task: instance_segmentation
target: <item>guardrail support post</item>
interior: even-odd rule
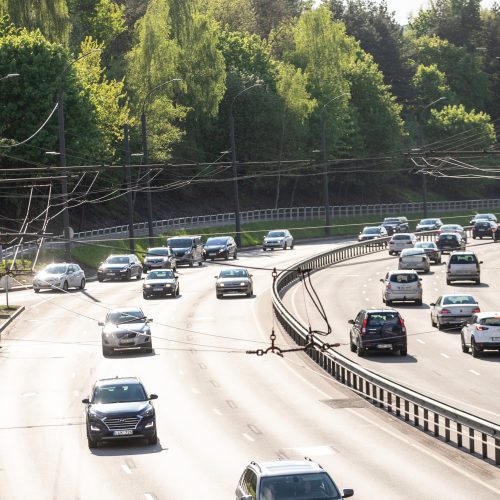
[[[500,440],[499,438],[495,438],[494,441],[494,459],[495,465],[500,465]]]
[[[392,413],[392,394],[389,390],[387,393],[387,411],[390,413]]]
[[[475,452],[475,448],[474,429],[470,428],[469,429],[469,451],[470,453],[474,453]]]
[[[450,440],[450,420],[449,418],[445,418],[445,442],[449,442]]]
[[[487,434],[483,433],[482,434],[482,456],[483,458],[487,458],[488,454],[488,449],[487,451],[488,446],[487,439]]]
[[[420,426],[419,425],[419,407],[418,405],[414,403],[413,406],[414,425],[416,427]]]
[[[396,416],[399,417],[400,417],[401,414],[400,409],[400,396],[396,396]]]
[[[423,425],[424,432],[428,432],[429,428],[428,422],[428,418],[429,414],[428,409],[424,408],[423,413],[424,424]]]
[[[434,436],[436,437],[440,435],[439,422],[439,414],[435,413],[434,414]]]
[[[407,421],[409,420],[409,402],[410,401],[406,400],[404,402],[404,411],[405,415],[404,416],[404,420]]]
[[[456,424],[457,434],[457,447],[460,448],[462,447],[462,424],[458,423]]]

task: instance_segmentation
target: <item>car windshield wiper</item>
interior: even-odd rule
[[[145,316],[141,316],[143,317],[133,317],[129,319],[117,322],[117,323],[114,324],[121,324],[139,321],[143,321],[147,319]]]

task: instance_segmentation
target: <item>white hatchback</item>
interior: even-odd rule
[[[402,270],[407,269],[420,270],[426,273],[430,271],[430,260],[428,255],[423,248],[410,248],[408,249],[403,249],[400,254],[399,261],[398,269]]]
[[[389,305],[394,301],[413,301],[418,305],[422,305],[422,290],[421,279],[416,271],[412,270],[411,271],[404,270],[400,271],[389,271],[384,278],[379,280],[383,283],[382,288],[382,301],[388,305]]]
[[[487,349],[496,350],[500,351],[500,312],[482,312],[474,314],[470,320],[465,325],[462,329],[461,334],[462,349],[465,354],[471,350],[473,357],[478,357],[480,353]]]
[[[417,241],[417,237],[412,233],[395,233],[389,242],[389,255],[398,254],[404,249],[411,248],[414,246]]]

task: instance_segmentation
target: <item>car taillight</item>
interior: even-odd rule
[[[441,314],[451,314],[451,311],[447,309],[445,309],[445,308],[441,310]]]
[[[367,321],[366,317],[363,321],[362,327],[361,330],[361,335],[365,335],[366,331]]]
[[[480,309],[478,306],[476,309],[475,307],[472,311],[472,314],[477,313],[481,312],[480,311]]]
[[[392,288],[392,286],[389,282],[386,286],[387,291],[388,290],[391,290]]]
[[[400,325],[402,329],[403,333],[407,332],[406,331],[405,324],[403,318],[400,318]]]
[[[420,281],[419,281],[417,285],[417,288],[422,288],[422,285]]]
[[[479,331],[485,331],[489,329],[490,328],[480,325],[476,325],[476,330]]]

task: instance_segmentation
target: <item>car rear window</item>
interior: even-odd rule
[[[458,235],[454,234],[443,234],[438,238],[441,240],[456,240],[458,239]]]
[[[392,274],[390,277],[390,282],[397,283],[411,283],[416,282],[420,279],[416,273],[411,273],[402,274],[404,273],[400,274]]]
[[[377,326],[381,326],[385,324],[399,324],[400,322],[399,314],[396,312],[392,312],[386,311],[388,312],[382,312],[372,313],[368,314],[367,321],[368,325],[371,327]]]
[[[471,296],[463,295],[465,296],[456,296],[444,297],[443,301],[443,305],[472,305],[477,303],[475,299]]]
[[[399,235],[395,235],[393,236],[393,240],[407,240],[412,238],[408,235],[401,234]]]
[[[477,259],[475,255],[471,254],[467,255],[452,255],[450,258],[450,264],[477,264]]]
[[[479,323],[482,325],[496,327],[500,327],[500,317],[486,317],[488,318],[483,318],[479,320]]]

